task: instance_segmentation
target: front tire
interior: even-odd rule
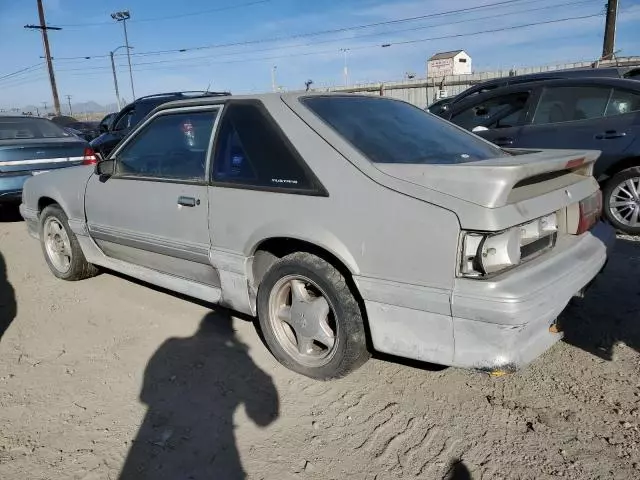
[[[323,380],[342,377],[361,366],[369,358],[362,311],[344,276],[329,263],[314,255],[302,252],[297,252],[284,257],[275,262],[266,273],[258,289],[257,304],[259,322],[266,344],[279,362],[291,370],[315,379]]]
[[[64,280],[73,281],[85,279],[94,276],[98,273],[97,267],[87,262],[78,242],[77,238],[68,225],[68,218],[60,206],[54,204],[45,208],[40,215],[40,226],[39,230],[42,250],[46,261],[52,273],[57,277]]]

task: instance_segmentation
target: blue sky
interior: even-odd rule
[[[298,0],[192,0],[185,2],[151,0],[44,0],[48,25],[62,26],[63,30],[50,32],[50,41],[60,96],[73,95],[72,102],[96,101],[103,104],[116,102],[108,53],[124,43],[122,26],[111,20],[110,12],[130,9],[129,40],[134,47],[132,61],[137,96],[162,91],[198,89],[229,90],[235,93],[267,91],[271,89],[271,71],[275,64],[277,84],[286,89],[302,89],[306,80],[311,78],[316,86],[343,84],[343,55],[339,49],[346,48],[351,82],[400,80],[407,71],[424,77],[427,57],[438,51],[465,49],[472,57],[474,71],[596,59],[601,53],[604,16],[471,36],[405,43],[400,42],[463,34],[564,18],[603,13],[605,0],[520,0],[489,8],[359,29],[347,28],[486,5],[500,0],[327,0],[314,2]],[[24,29],[23,25],[38,23],[36,0],[0,0],[0,107],[51,104],[51,94],[44,64],[40,65],[43,49],[39,32]],[[624,55],[640,55],[640,0],[621,0],[616,47]],[[132,100],[125,55],[117,55],[116,59],[120,90],[125,99]],[[166,54],[152,52],[205,46],[217,47]],[[310,36],[296,35],[342,28],[346,30]],[[221,46],[244,41],[253,41],[247,45]],[[6,75],[28,67],[26,71],[1,79]]]

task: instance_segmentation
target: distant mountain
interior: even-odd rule
[[[115,102],[103,105],[93,101],[72,103],[71,108],[72,106],[73,115],[102,113],[103,114],[120,111],[120,109]],[[41,114],[43,117],[45,113],[44,106],[27,105],[21,108],[21,113],[30,113],[34,115]],[[61,112],[64,116],[69,114],[69,106],[65,103],[61,103]],[[46,113],[50,114],[54,112],[51,104],[47,104]]]

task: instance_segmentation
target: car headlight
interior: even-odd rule
[[[558,230],[557,215],[553,213],[530,222],[497,233],[467,232],[463,233],[460,272],[461,276],[480,278],[490,276],[514,267],[525,261],[535,257],[554,246]]]

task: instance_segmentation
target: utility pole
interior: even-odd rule
[[[277,67],[278,66],[274,65],[271,70],[272,90],[274,92],[278,91],[277,90],[276,79],[276,71]]]
[[[44,109],[44,114],[46,118],[47,115],[47,102],[45,101],[41,102],[43,103]]]
[[[344,67],[343,71],[344,79],[344,86],[348,86],[349,82],[348,73],[347,56],[347,52],[350,50],[347,48],[341,48],[340,51],[343,52],[344,60]]]
[[[72,96],[70,95],[66,95],[66,97],[68,100],[69,112],[69,116],[73,116],[72,108],[71,104],[71,100]]]
[[[130,17],[130,13],[128,10],[111,13],[111,17],[117,22],[123,22],[125,41],[125,46],[127,50],[127,55],[131,86],[132,96],[133,100],[135,100],[135,94],[131,63],[130,56],[130,49],[128,41],[128,36],[127,31],[126,22]]]
[[[116,71],[114,59],[114,54],[121,48],[127,48],[127,50],[131,49],[134,47],[120,46],[114,50],[109,52],[110,57],[113,76],[114,82],[115,91],[117,100],[118,109],[122,108],[122,104],[120,98]]]
[[[615,45],[615,35],[617,16],[618,0],[608,0],[606,15],[606,20],[603,45],[602,60],[609,60],[613,58]]]
[[[42,0],[37,0],[37,3],[40,25],[25,25],[24,28],[31,29],[38,29],[41,31],[47,64],[55,111],[56,115],[60,115],[60,105],[53,67],[49,44],[47,30],[61,30],[61,27],[50,27],[46,25]]]

